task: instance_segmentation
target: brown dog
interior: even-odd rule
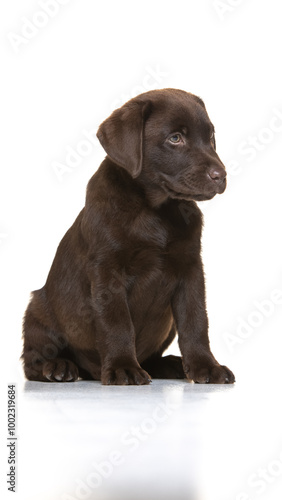
[[[147,92],[132,99],[106,119],[99,128],[97,135],[107,155],[100,167],[88,184],[85,206],[60,243],[45,285],[42,289],[35,291],[25,314],[23,359],[26,377],[31,380],[48,381],[75,381],[78,377],[101,380],[103,384],[148,384],[152,378],[187,378],[199,383],[234,383],[234,375],[230,370],[217,362],[210,350],[205,299],[205,287],[200,253],[202,217],[195,201],[211,199],[217,193],[222,193],[226,186],[226,171],[215,150],[214,129],[201,99],[182,90],[165,89]],[[177,333],[182,357],[162,355]]]

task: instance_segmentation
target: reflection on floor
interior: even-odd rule
[[[281,413],[279,401],[272,417],[272,426],[264,427],[268,404],[275,409],[269,393],[261,394],[262,386],[199,385],[183,381],[166,381],[154,380],[150,386],[106,387],[97,382],[80,381],[75,383],[55,384],[32,382],[25,382],[20,397],[19,408],[18,445],[18,489],[23,499],[34,500],[227,500],[279,499],[282,482],[282,441],[279,442]],[[268,470],[264,476],[260,469]]]

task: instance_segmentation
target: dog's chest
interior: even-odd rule
[[[143,247],[150,247],[148,246],[158,247],[160,250],[165,248],[167,244],[169,236],[169,232],[167,227],[160,217],[145,210],[136,216],[130,225],[129,232],[130,239],[131,239],[133,244],[136,244]]]
[[[166,276],[169,281],[181,274],[194,259],[196,254],[199,253],[199,243],[195,229],[192,224],[188,225],[182,218],[174,218],[164,217],[146,212],[142,212],[139,216],[134,219],[129,231],[129,236],[131,240],[131,253],[129,261],[132,273],[142,281],[143,277],[150,276],[150,281],[154,280],[158,283],[166,281]]]

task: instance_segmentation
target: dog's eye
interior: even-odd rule
[[[182,141],[182,137],[180,133],[176,133],[178,134],[175,134],[169,137],[169,141],[173,144],[177,144],[181,142]]]

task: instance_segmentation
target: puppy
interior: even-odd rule
[[[152,378],[187,378],[198,383],[233,383],[235,379],[231,371],[217,362],[209,348],[208,321],[205,302],[205,286],[200,252],[201,246],[202,215],[195,202],[210,199],[224,191],[226,186],[226,171],[215,150],[214,129],[201,99],[182,90],[165,89],[150,91],[133,98],[107,118],[98,129],[97,136],[107,155],[98,170],[90,180],[87,189],[85,206],[60,243],[44,287],[34,292],[25,314],[23,334],[24,341],[23,356],[25,374],[28,379],[42,381],[74,381],[78,378],[101,380],[103,384],[148,384]],[[182,357],[162,356],[177,334]]]

